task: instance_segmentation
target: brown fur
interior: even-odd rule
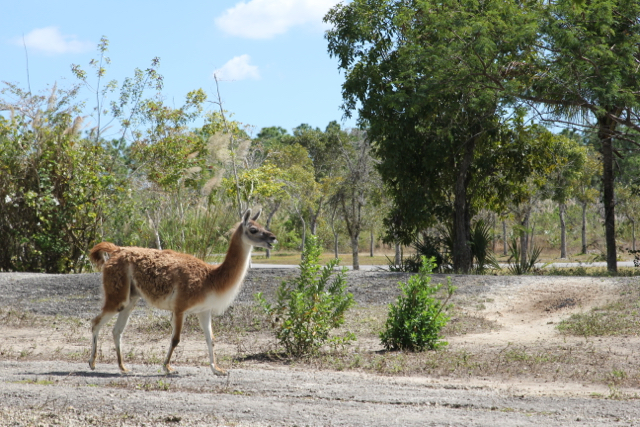
[[[97,335],[102,325],[117,312],[122,312],[114,329],[114,337],[120,369],[124,371],[120,349],[119,339],[128,317],[137,299],[142,297],[154,306],[172,311],[174,326],[172,342],[165,364],[165,369],[170,370],[168,365],[173,349],[177,345],[185,313],[191,309],[198,313],[215,310],[217,314],[230,304],[242,281],[247,267],[252,245],[270,247],[276,240],[273,234],[265,230],[255,222],[260,212],[253,219],[249,219],[250,211],[247,211],[233,233],[228,251],[223,264],[212,266],[192,256],[168,250],[160,250],[135,247],[119,247],[109,242],[101,242],[91,249],[89,257],[96,267],[103,272],[103,286],[105,299],[102,311],[92,322],[94,337],[90,366],[95,368],[95,358]],[[212,368],[216,374],[221,370],[215,366],[215,360],[212,355]],[[202,325],[207,338],[206,325]]]

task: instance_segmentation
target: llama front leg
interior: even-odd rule
[[[202,329],[204,333],[208,348],[210,362],[210,366],[212,370],[215,375],[225,375],[228,373],[226,371],[217,366],[215,354],[213,350],[213,340],[211,326],[211,310],[199,313],[198,316],[200,323]]]
[[[119,314],[116,322],[113,329],[113,335],[119,369],[123,372],[128,372],[128,369],[124,366],[123,359],[121,351],[121,336],[127,324],[129,316],[135,307],[140,297],[132,295],[128,304]]]
[[[89,366],[93,371],[95,368],[95,361],[97,354],[97,345],[99,333],[101,329],[117,312],[105,312],[104,309],[101,313],[92,320],[92,345],[90,357],[89,362]]]
[[[170,366],[170,361],[174,350],[180,342],[180,338],[181,330],[183,326],[185,316],[183,312],[174,312],[172,316],[172,322],[173,330],[171,343],[166,357],[163,366],[164,371],[168,374],[175,370]]]

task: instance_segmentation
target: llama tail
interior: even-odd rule
[[[113,253],[120,249],[119,247],[112,243],[108,242],[101,242],[96,245],[90,250],[89,257],[91,261],[94,265],[98,271],[101,271],[104,264],[109,258]]]

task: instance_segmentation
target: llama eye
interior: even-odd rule
[[[252,227],[252,228],[249,229],[250,233],[254,234],[258,231],[257,228]]]

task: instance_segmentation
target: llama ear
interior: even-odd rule
[[[254,221],[258,221],[256,220],[260,217],[262,210],[261,208],[251,219]]]
[[[243,214],[242,217],[242,221],[245,226],[248,225],[249,220],[251,213],[251,209],[247,209]]]

